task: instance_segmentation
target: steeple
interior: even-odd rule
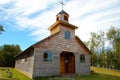
[[[56,16],[56,21],[60,21],[69,22],[69,14],[63,10],[61,10]]]
[[[68,17],[69,19],[69,14],[63,10],[63,6],[65,5],[63,2],[63,1],[59,3],[62,5],[62,9],[56,16],[56,21],[61,21],[68,22],[69,21]]]
[[[62,9],[56,16],[56,22],[47,29],[50,30],[51,34],[52,35],[58,32],[64,32],[62,34],[66,31],[64,30],[71,32],[74,36],[75,32],[75,29],[79,28],[78,27],[69,23],[69,14],[63,10],[63,7],[64,3],[62,2],[61,1]]]

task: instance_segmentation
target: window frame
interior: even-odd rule
[[[81,54],[80,57],[80,63],[85,63],[85,55]]]
[[[64,34],[65,39],[71,39],[71,32],[67,30],[66,30]]]
[[[46,62],[52,62],[52,52],[50,51],[44,51],[43,57],[43,61]]]

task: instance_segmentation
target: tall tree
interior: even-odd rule
[[[15,59],[14,56],[21,52],[21,50],[19,46],[20,45],[6,45],[2,46],[0,50],[0,54],[1,54],[4,61],[4,62],[0,61],[1,62],[2,62],[2,66],[9,67],[14,67],[15,63]]]
[[[107,65],[106,60],[106,54],[104,52],[100,52],[98,59],[98,63],[100,67],[106,67],[106,63]]]
[[[112,52],[114,53],[113,58],[114,62],[113,60],[115,70],[116,69],[120,69],[120,29],[118,28],[111,27],[113,28],[109,29],[107,33],[106,33],[108,41],[109,40],[110,40],[112,47]]]
[[[112,49],[107,49],[106,52],[106,67],[112,69],[114,68],[114,55],[112,51],[110,50]]]
[[[106,33],[105,35],[105,33],[101,31],[96,33],[94,32],[91,33],[91,37],[89,41],[85,43],[87,44],[87,45],[94,54],[91,55],[91,60],[92,66],[97,66],[110,68],[119,69],[120,71],[120,30],[119,28],[111,27]],[[106,40],[107,41],[111,43],[111,44],[108,45],[112,47],[107,48],[105,45]]]
[[[93,66],[97,66],[97,64],[98,64],[100,60],[97,59],[103,58],[103,56],[99,57],[99,55],[101,52],[104,53],[104,50],[105,38],[104,39],[105,35],[104,37],[105,33],[101,31],[98,33],[93,32],[92,31],[91,36],[90,40],[86,43],[90,45],[87,46],[91,49],[90,50],[95,54],[91,55],[91,62]]]

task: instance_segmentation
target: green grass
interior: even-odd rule
[[[8,77],[7,70],[7,68],[2,68],[4,67],[1,68],[0,66],[0,80],[31,80],[31,79],[19,72],[15,69],[13,68],[9,68],[9,71],[12,72],[12,77]]]
[[[113,70],[109,70],[102,68],[91,67],[91,70],[95,71],[93,72],[92,73],[92,74],[88,76],[80,76],[75,79],[76,80],[120,80],[120,72],[115,71]]]
[[[71,77],[66,76],[62,77],[58,76],[54,77],[56,76],[50,77],[41,77],[34,80],[120,80],[120,72],[115,71],[113,70],[109,70],[102,68],[91,67],[91,71],[92,70],[94,71],[90,74],[92,75],[83,76],[79,76]],[[6,68],[0,68],[0,80],[31,80],[31,79],[18,72],[18,71],[13,68],[10,68],[10,72],[11,71],[13,75],[12,78],[9,78],[6,72]]]

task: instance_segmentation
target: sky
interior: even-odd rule
[[[56,20],[56,16],[62,9],[60,2],[63,0],[0,0],[0,25],[4,26],[5,32],[3,32],[0,36],[0,46],[4,45],[5,44],[16,44],[20,45],[21,49],[24,50],[33,44],[45,38],[50,35],[50,31],[49,33],[48,29]],[[62,1],[66,4],[65,5],[63,8],[69,15],[69,23],[70,23],[79,27],[78,28],[76,31],[76,35],[83,41],[88,41],[90,37],[90,33],[93,32],[103,31],[107,31],[111,26],[115,26],[116,28],[120,28],[120,0],[64,0]]]

